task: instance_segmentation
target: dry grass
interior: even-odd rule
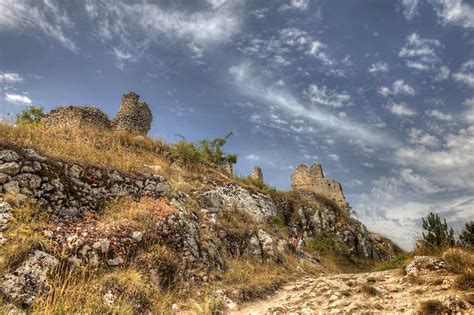
[[[437,300],[428,300],[420,303],[419,312],[419,313],[428,315],[437,314],[444,314],[451,313],[450,309],[442,304],[443,303]]]
[[[8,227],[3,233],[7,241],[1,248],[0,253],[0,274],[10,271],[26,259],[29,253],[35,249],[43,249],[48,247],[49,243],[44,236],[42,232],[46,226],[45,221],[45,215],[41,212],[39,208],[29,204],[25,204],[19,207],[12,207],[12,213],[13,215],[10,219]]]
[[[169,173],[169,164],[159,153],[166,149],[166,145],[161,141],[151,139],[147,137],[133,135],[128,133],[105,131],[84,128],[78,129],[64,129],[46,128],[31,126],[13,126],[0,123],[0,142],[35,148],[42,153],[57,158],[115,168],[125,171],[141,171],[154,172],[149,166],[158,166],[162,169],[158,173]]]
[[[149,313],[160,313],[169,312],[173,303],[178,299],[171,291],[164,291],[158,286],[144,273],[137,268],[118,269],[108,272],[104,270],[94,271],[84,269],[80,270],[72,269],[64,262],[56,271],[51,279],[52,290],[44,296],[39,298],[31,311],[35,314],[126,314]],[[111,296],[110,303],[107,303],[107,296]]]
[[[228,269],[222,276],[222,280],[219,286],[229,289],[237,292],[234,298],[240,301],[247,301],[259,297],[261,297],[278,289],[281,285],[292,278],[291,272],[282,266],[275,263],[262,263],[241,259],[235,259],[228,262]]]
[[[455,286],[460,290],[473,290],[474,288],[474,273],[472,272],[468,272],[470,273],[465,273],[461,275],[457,276],[457,277],[455,281]]]
[[[158,221],[177,211],[175,207],[171,205],[164,199],[155,199],[144,197],[137,202],[130,198],[119,198],[108,203],[101,212],[100,217],[100,221],[105,224],[112,227],[119,228],[130,227],[136,230],[147,230],[154,227]]]
[[[468,272],[474,272],[474,250],[465,248],[458,248],[454,247],[456,248],[451,248],[447,250],[440,256],[447,262],[449,270],[454,273],[461,274]]]
[[[372,296],[376,296],[378,294],[378,290],[374,287],[370,285],[366,284],[365,284],[361,286],[361,292],[362,292],[368,295]]]

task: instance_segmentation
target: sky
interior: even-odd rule
[[[73,1],[45,0],[0,0],[0,115],[7,121],[30,105],[43,106],[48,110],[69,104],[97,106],[113,118],[119,107],[121,95],[133,90],[150,105],[154,118],[150,136],[170,142],[179,141],[178,133],[190,141],[225,136],[230,130],[234,133],[225,149],[240,156],[234,170],[240,175],[248,175],[255,164],[262,168],[266,182],[280,189],[289,189],[291,172],[300,164],[322,163],[326,177],[341,181],[347,199],[359,219],[371,230],[390,237],[406,249],[410,249],[420,234],[421,219],[431,211],[438,213],[457,231],[474,216],[474,0],[205,0],[81,0]]]

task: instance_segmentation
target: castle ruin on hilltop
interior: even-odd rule
[[[139,95],[135,93],[131,92],[122,96],[121,106],[114,120],[112,122],[103,111],[95,107],[72,106],[62,107],[53,110],[45,116],[42,121],[43,125],[47,127],[64,128],[77,128],[90,127],[104,130],[127,131],[143,135],[146,135],[150,129],[153,117],[149,106],[144,102],[139,101]]]
[[[324,176],[322,166],[314,162],[309,169],[306,165],[302,164],[296,168],[291,177],[291,189],[298,191],[307,191],[323,195],[331,199],[341,206],[345,205],[346,203],[341,184],[333,179],[326,179]]]

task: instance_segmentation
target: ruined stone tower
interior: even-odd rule
[[[113,122],[113,129],[117,131],[123,131],[121,130],[129,131],[141,134],[146,135],[150,129],[152,120],[152,114],[150,110],[148,105],[144,102],[139,102],[139,96],[135,93],[131,92],[122,96],[121,105],[116,117]]]
[[[260,167],[256,166],[255,166],[250,176],[251,179],[258,182],[262,182],[262,184],[264,180],[263,177],[263,173]]]
[[[343,207],[346,203],[341,184],[335,180],[331,179],[325,179],[324,176],[321,164],[313,163],[310,168],[303,164],[297,167],[291,177],[292,189],[299,191],[308,191],[323,195],[333,200]]]

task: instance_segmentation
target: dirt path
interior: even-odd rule
[[[381,313],[394,312],[415,313],[421,301],[437,299],[452,308],[459,310],[464,305],[463,312],[474,312],[474,308],[462,299],[464,292],[455,291],[452,286],[455,276],[445,273],[432,271],[421,274],[414,278],[401,275],[399,270],[390,271],[356,274],[323,275],[319,277],[306,277],[288,285],[266,299],[243,305],[240,310],[231,313],[236,314],[264,314],[313,313],[317,312],[332,313],[376,312]]]

